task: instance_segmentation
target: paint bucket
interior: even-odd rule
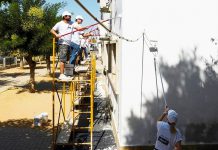
[[[44,112],[40,114],[41,116],[41,122],[44,124],[48,122],[48,113],[46,112]]]
[[[66,76],[73,76],[74,65],[72,64],[65,64],[64,72]]]
[[[34,122],[33,120],[34,127],[41,126],[42,124],[46,124],[48,121],[48,113],[46,112],[44,112],[34,117]]]
[[[41,126],[41,117],[42,116],[38,115],[34,117],[34,122],[33,120],[34,127]]]

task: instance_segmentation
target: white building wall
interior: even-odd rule
[[[218,117],[213,114],[215,101],[205,102],[210,99],[205,98],[201,99],[202,96],[211,96],[211,99],[217,99],[216,91],[212,92],[199,85],[206,83],[204,75],[205,63],[199,59],[192,63],[188,60],[194,60],[193,49],[197,46],[196,58],[204,57],[210,61],[210,55],[217,58],[217,51],[210,41],[210,37],[218,36],[218,22],[216,18],[218,2],[214,0],[207,1],[197,0],[190,1],[186,0],[181,1],[169,0],[164,1],[158,0],[138,0],[130,1],[122,0],[122,35],[130,39],[136,39],[142,34],[144,30],[150,39],[158,41],[159,54],[170,69],[173,71],[173,65],[178,65],[179,62],[184,63],[184,67],[193,67],[193,69],[201,69],[195,71],[190,69],[187,71],[194,71],[189,73],[183,68],[177,70],[178,72],[169,72],[170,75],[178,74],[184,74],[184,88],[180,84],[175,91],[181,93],[181,100],[177,93],[173,93],[172,89],[168,92],[169,84],[173,86],[173,82],[177,83],[177,78],[173,76],[175,78],[167,79],[169,82],[164,81],[165,90],[169,99],[167,99],[170,107],[177,110],[180,115],[180,120],[178,124],[184,136],[184,141],[191,142],[191,140],[187,140],[187,128],[193,125],[193,130],[200,123],[206,123],[206,120],[212,124],[218,120]],[[155,125],[158,114],[161,114],[163,101],[157,102],[156,97],[155,76],[154,71],[153,56],[149,51],[147,47],[144,54],[144,73],[142,111],[140,115],[141,103],[141,89],[142,39],[134,43],[128,42],[123,40],[120,58],[121,64],[120,83],[121,81],[120,98],[120,140],[120,146],[130,146],[150,144],[154,144],[156,129]],[[208,113],[204,115],[203,120],[199,117],[205,109],[200,103],[212,106],[207,109]],[[159,77],[158,79],[160,97],[162,92]],[[201,91],[205,92],[200,98],[199,95]],[[183,49],[185,55],[181,57]],[[189,74],[197,77],[188,77]],[[164,76],[170,78],[170,76],[166,76],[166,71]],[[192,112],[196,106],[195,113]],[[195,64],[196,67],[190,66]],[[193,91],[185,91],[189,89]],[[218,86],[213,85],[214,88]],[[186,101],[188,106],[185,105]],[[184,97],[184,103],[182,100]]]
[[[132,40],[137,39],[144,31],[150,40],[157,40],[159,53],[157,59],[161,66],[165,91],[168,105],[179,113],[179,120],[178,125],[183,135],[185,143],[216,142],[212,137],[218,137],[218,133],[213,131],[213,136],[209,135],[210,130],[218,130],[217,127],[218,116],[213,112],[216,112],[217,101],[218,77],[216,72],[218,68],[214,63],[218,58],[218,46],[210,41],[211,37],[218,38],[218,21],[217,17],[218,11],[218,0],[212,0],[207,1],[201,0],[185,0],[181,1],[169,0],[136,0],[132,1],[122,0],[112,0],[111,8],[112,12],[111,17],[123,17],[112,20],[112,31]],[[113,92],[109,84],[109,95],[111,95],[113,105],[116,109],[113,114],[119,140],[120,146],[133,146],[150,144],[154,144],[156,135],[156,122],[157,118],[162,112],[164,105],[161,84],[158,71],[158,88],[160,101],[156,97],[155,73],[154,66],[154,56],[145,45],[144,60],[143,69],[144,69],[142,93],[142,98],[141,100],[142,48],[142,38],[136,42],[129,42],[122,40],[115,36],[112,36],[113,43],[117,41],[117,93]],[[105,53],[104,60],[107,63],[108,54],[104,48]],[[198,133],[204,130],[204,134]],[[115,98],[114,94],[119,95]],[[201,139],[197,139],[200,135]],[[148,45],[150,43],[146,40]]]

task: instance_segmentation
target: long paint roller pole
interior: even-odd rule
[[[111,19],[104,20],[99,23],[97,23],[84,27],[80,29],[78,29],[74,31],[61,35],[61,37],[71,34],[73,34],[73,33],[78,31],[82,31],[91,27],[99,24],[102,23],[106,22],[112,19],[115,19],[113,18],[109,18]]]
[[[158,65],[159,71],[161,82],[162,89],[163,91],[163,95],[165,106],[166,107],[168,107],[167,103],[166,98],[165,92],[163,84],[162,75],[160,69],[160,67]]]

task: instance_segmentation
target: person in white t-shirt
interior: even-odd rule
[[[88,50],[89,46],[89,41],[88,37],[83,37],[81,40],[81,44],[80,44],[82,52],[84,49],[85,58],[89,57],[88,56],[89,48]]]
[[[71,23],[71,18],[72,14],[67,11],[64,11],[62,14],[62,21],[58,22],[51,30],[51,32],[55,37],[59,39],[58,41],[60,56],[60,74],[59,79],[62,80],[71,79],[65,75],[64,74],[64,70],[65,64],[67,60],[67,55],[70,54],[70,50],[71,36],[73,35],[69,34],[64,36],[61,35],[65,35],[64,34],[72,32],[73,28],[72,24],[74,23],[72,21]]]
[[[178,115],[174,110],[170,110],[166,107],[164,112],[160,117],[157,122],[157,137],[156,141],[155,148],[154,150],[180,150],[182,149],[181,146],[182,137],[180,132],[175,126],[177,122],[178,116]],[[167,115],[167,122],[163,121],[162,121]]]
[[[77,55],[78,55],[81,50],[80,43],[81,45],[81,40],[80,36],[81,36],[85,37],[93,35],[92,33],[84,33],[84,31],[75,31],[79,29],[84,29],[81,26],[82,23],[84,19],[83,18],[81,15],[77,15],[79,16],[76,16],[75,21],[75,23],[73,23],[73,27],[75,32],[72,34],[71,43],[72,54],[70,60],[70,64],[75,64]]]

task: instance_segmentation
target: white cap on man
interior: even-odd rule
[[[76,20],[79,19],[84,20],[84,19],[81,15],[77,15],[75,18]]]
[[[62,13],[62,17],[67,16],[72,16],[72,14],[70,12],[66,11],[65,11]]]
[[[178,118],[178,114],[173,110],[169,110],[167,116],[168,122],[171,123],[176,123]]]

